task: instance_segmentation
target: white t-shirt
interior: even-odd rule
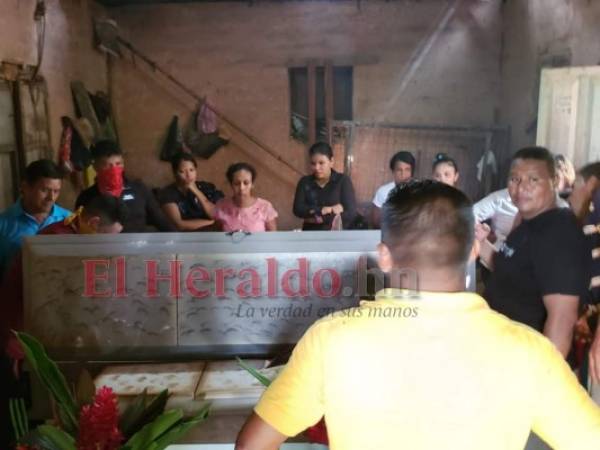
[[[389,194],[396,184],[392,181],[383,185],[378,188],[372,201],[372,202],[376,207],[381,208],[387,199]]]
[[[515,217],[518,212],[517,207],[513,204],[507,188],[493,192],[473,205],[473,209],[476,222],[482,222],[491,218],[492,224],[492,228],[497,237],[504,241],[512,229]]]

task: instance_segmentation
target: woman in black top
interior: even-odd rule
[[[326,143],[316,143],[309,149],[312,170],[312,174],[301,178],[298,183],[295,195],[293,211],[297,217],[304,219],[303,230],[330,230],[335,216],[340,213],[344,230],[350,228],[356,218],[356,204],[353,186],[349,177],[333,170],[333,155],[331,147]]]
[[[159,202],[164,212],[179,231],[195,231],[213,225],[214,221],[214,204],[225,196],[213,184],[202,181],[197,181],[197,163],[192,155],[185,153],[180,153],[173,158],[171,162],[176,182],[163,189],[159,194]]]

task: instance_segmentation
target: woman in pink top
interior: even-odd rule
[[[224,232],[237,231],[241,230],[250,232],[273,231],[277,229],[276,219],[278,214],[269,201],[254,196],[252,191],[256,174],[254,167],[249,164],[241,162],[231,165],[228,169],[226,175],[233,191],[233,197],[219,200],[215,206],[215,219],[221,222]]]

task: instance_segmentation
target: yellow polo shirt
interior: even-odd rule
[[[491,310],[480,296],[470,293],[420,293],[418,298],[407,298],[407,291],[385,290],[378,294],[376,301],[363,303],[358,307],[325,317],[313,325],[298,343],[285,369],[265,392],[254,410],[261,418],[286,436],[296,435],[325,416],[332,450],[398,449],[415,450],[522,450],[531,429],[557,450],[600,449],[600,411],[580,385],[560,354],[546,338],[529,327],[514,322]]]

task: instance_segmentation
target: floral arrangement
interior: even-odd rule
[[[109,387],[102,387],[96,392],[91,377],[87,372],[83,372],[74,393],[69,388],[65,378],[54,361],[49,358],[41,344],[33,337],[25,333],[15,333],[22,347],[29,366],[48,390],[55,406],[55,416],[54,423],[41,425],[30,432],[23,399],[12,399],[10,405],[11,421],[17,440],[17,450],[162,450],[179,439],[190,429],[205,420],[208,415],[209,405],[205,405],[196,415],[190,418],[184,418],[181,410],[164,410],[169,396],[168,391],[164,391],[151,400],[144,391],[124,411],[120,412],[117,397]]]

